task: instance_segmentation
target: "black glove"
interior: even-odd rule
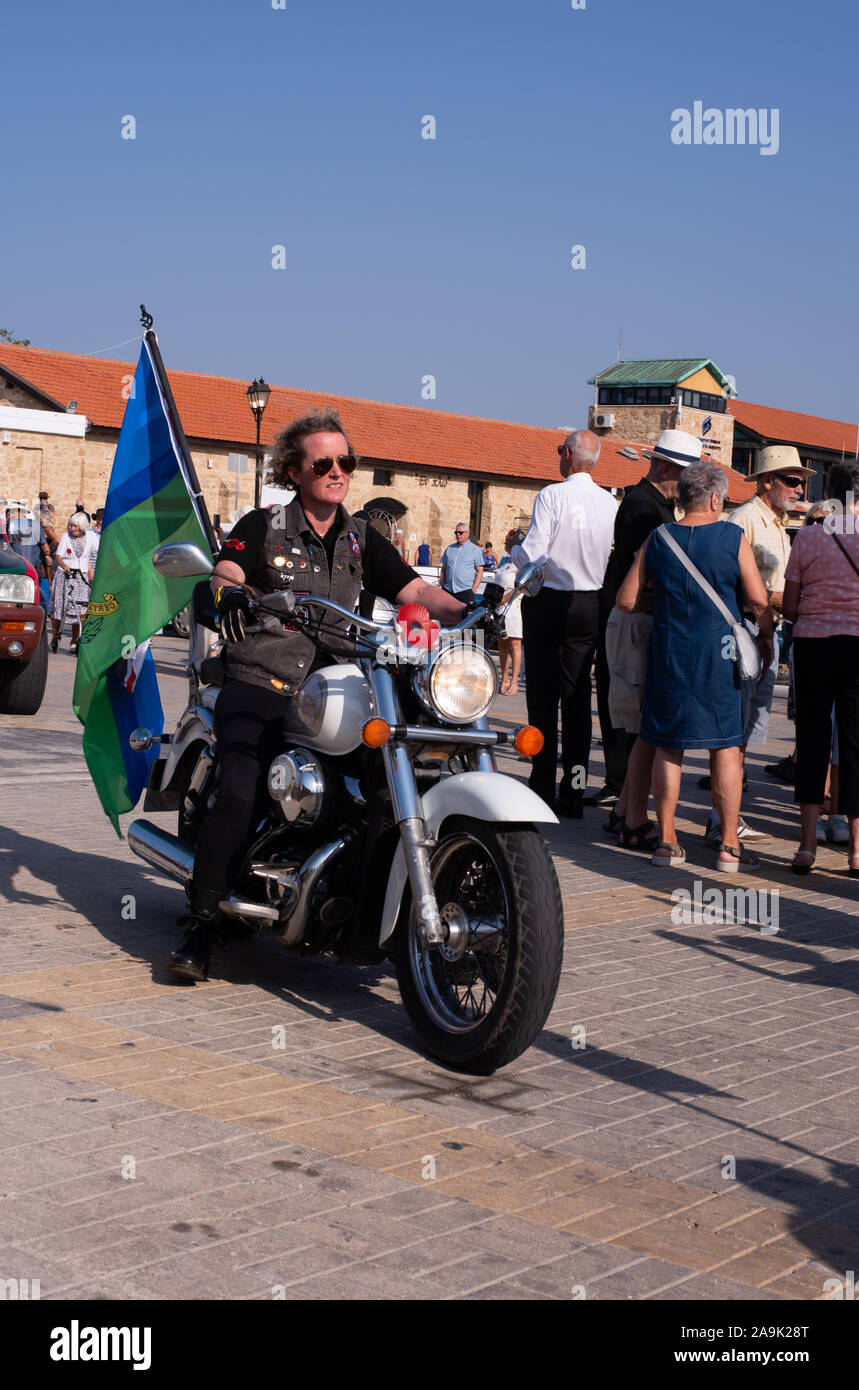
[[[252,609],[249,595],[239,586],[220,587],[216,596],[216,606],[220,620],[221,633],[228,642],[241,642],[246,634],[246,629],[252,617]]]

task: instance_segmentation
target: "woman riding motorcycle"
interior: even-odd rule
[[[214,726],[219,751],[220,779],[215,803],[203,823],[196,848],[189,914],[178,922],[186,927],[182,942],[170,959],[169,970],[196,981],[206,979],[213,945],[221,941],[219,905],[238,876],[252,831],[265,809],[267,768],[281,749],[285,701],[296,693],[313,668],[332,659],[318,657],[311,639],[268,616],[254,616],[250,596],[280,590],[327,597],[352,611],[362,588],[397,603],[420,603],[442,624],[451,625],[462,619],[466,607],[451,595],[421,580],[381,534],[343,506],[357,461],[336,412],[328,409],[295,420],[278,436],[272,461],[274,483],[297,490],[290,505],[250,511],[232,530],[218,557],[211,582],[225,643],[223,658],[226,678],[215,707]],[[245,631],[261,622],[264,631]]]

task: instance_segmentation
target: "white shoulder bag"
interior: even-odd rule
[[[690,560],[668,531],[664,524],[657,529],[664,541],[714,604],[728,625],[733,636],[733,659],[737,662],[740,679],[749,681],[758,679],[762,669],[762,660],[756,641],[744,622],[738,622],[714,589]]]

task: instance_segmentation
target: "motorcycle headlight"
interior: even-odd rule
[[[36,589],[35,581],[28,575],[7,574],[0,576],[0,601],[23,603],[35,603]]]
[[[425,693],[437,714],[447,722],[459,724],[472,722],[482,717],[489,709],[497,693],[497,678],[493,663],[483,650],[469,644],[457,644],[443,649],[432,662],[423,680]]]

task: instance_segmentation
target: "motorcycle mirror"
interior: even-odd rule
[[[505,590],[502,585],[493,582],[486,584],[483,595],[485,604],[489,607],[495,608],[499,606],[503,599]]]
[[[152,559],[153,567],[167,578],[180,578],[209,575],[213,570],[214,566],[212,561],[198,545],[183,542],[164,545],[155,550]]]
[[[542,589],[544,577],[542,568],[538,565],[533,563],[528,563],[519,570],[515,583],[515,589],[529,597],[535,596]]]

